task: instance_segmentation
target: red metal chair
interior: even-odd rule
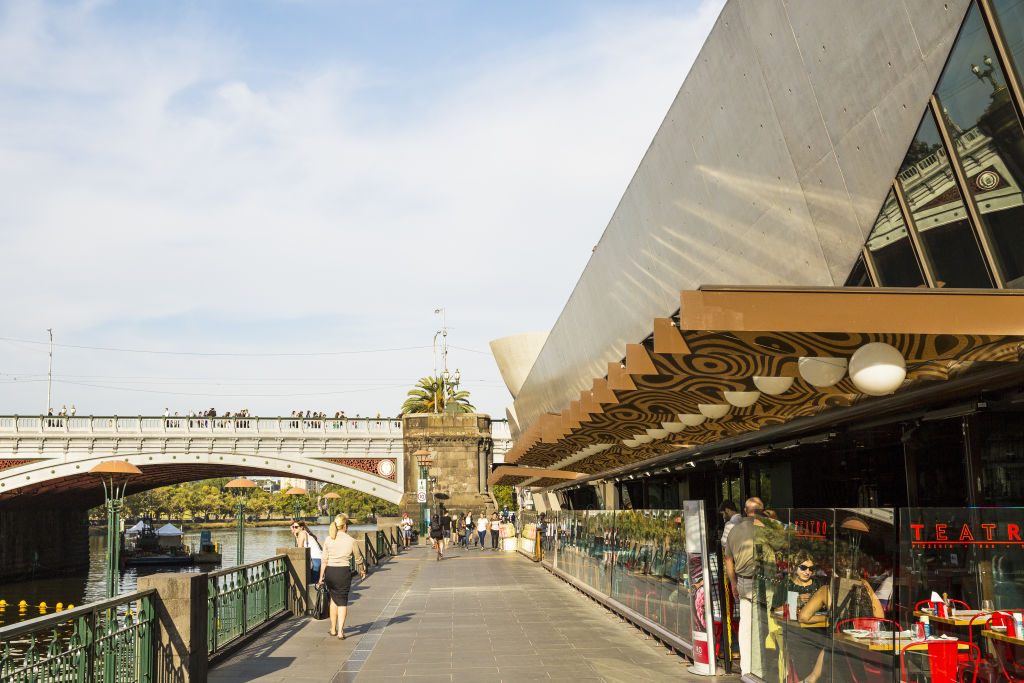
[[[996,655],[996,659],[1006,679],[1012,683],[1019,683],[1024,682],[1024,666],[1017,660],[1016,646],[1002,641],[994,640],[991,642]]]
[[[913,643],[904,646],[900,653],[901,681],[907,682],[906,655],[908,651],[927,657],[931,683],[965,683],[964,672],[971,671],[969,679],[972,683],[976,683],[978,674],[978,665],[980,661],[980,649],[976,644],[958,640],[937,639]],[[964,667],[958,655],[961,647],[966,647],[971,656],[966,661],[973,666]]]
[[[891,674],[883,669],[879,661],[872,661],[862,658],[853,659],[848,651],[845,656],[850,672],[851,679],[856,683],[888,683]],[[856,629],[866,629],[871,630],[877,623],[880,629],[884,625],[888,625],[887,631],[893,632],[902,630],[897,621],[873,617],[857,617],[839,621],[836,627],[836,633],[842,633],[845,627]]]

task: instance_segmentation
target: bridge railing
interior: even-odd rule
[[[29,433],[110,434],[115,433],[152,434],[197,433],[220,434],[316,434],[327,437],[372,436],[387,436],[402,437],[402,421],[397,419],[335,418],[322,419],[299,417],[204,417],[158,416],[154,417],[84,416],[44,416],[0,416],[0,433]]]
[[[83,683],[153,682],[155,655],[153,631],[155,627],[154,598],[156,591],[148,590],[90,604],[0,628],[0,680],[12,683],[34,683],[38,681],[60,681]]]
[[[288,581],[285,555],[279,555],[261,561],[208,574],[207,636],[208,654],[212,656],[228,645],[287,610]]]

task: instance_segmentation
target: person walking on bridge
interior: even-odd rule
[[[339,513],[329,527],[329,538],[324,541],[319,583],[325,583],[331,597],[330,612],[330,635],[335,636],[340,640],[344,640],[344,627],[347,616],[347,608],[352,576],[350,565],[354,556],[362,580],[366,577],[365,563],[361,552],[354,538],[347,534],[348,517]]]

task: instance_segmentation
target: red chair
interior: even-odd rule
[[[901,681],[907,682],[906,652],[926,656],[930,675],[929,680],[933,683],[965,683],[964,672],[971,671],[969,679],[972,683],[976,683],[980,659],[980,649],[976,644],[957,640],[930,640],[922,642],[912,643],[903,647],[900,653]],[[971,656],[966,661],[974,666],[965,667],[957,655],[961,647],[966,647]]]
[[[1002,641],[991,640],[992,648],[995,652],[998,663],[1001,668],[1006,679],[1012,683],[1019,683],[1024,682],[1024,665],[1018,662],[1016,654],[1016,646]]]
[[[891,674],[883,669],[879,661],[872,661],[859,657],[854,660],[847,651],[845,658],[849,667],[851,679],[856,683],[888,683]],[[898,622],[887,619],[871,617],[859,617],[842,620],[836,625],[836,632],[841,634],[844,630],[844,626],[855,629],[866,629],[871,630],[877,623],[880,630],[884,624],[889,626],[885,630],[892,632],[902,630]]]

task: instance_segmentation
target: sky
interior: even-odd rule
[[[75,405],[78,415],[149,415],[210,409],[274,416],[301,409],[364,416],[396,415],[409,387],[434,369],[433,340],[446,310],[449,369],[457,368],[477,410],[501,417],[511,400],[487,347],[491,338],[552,327],[719,12],[723,1],[591,0],[488,2],[257,0],[164,3],[0,1],[0,288],[0,414],[41,414],[47,401],[48,333],[53,328],[52,407]]]

